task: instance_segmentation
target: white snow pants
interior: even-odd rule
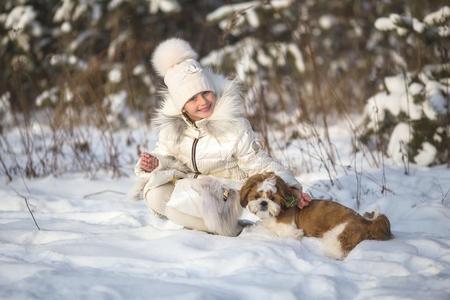
[[[175,187],[173,183],[168,183],[153,189],[148,190],[144,196],[147,206],[152,210],[159,214],[167,217],[168,219],[177,224],[188,228],[207,232],[208,230],[201,218],[195,217],[181,212],[171,207],[166,206],[167,202],[168,202],[173,191]]]

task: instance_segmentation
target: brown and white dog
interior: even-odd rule
[[[389,219],[383,214],[366,213],[363,217],[351,209],[332,201],[322,200],[312,200],[308,206],[302,209],[298,209],[296,200],[291,193],[290,189],[284,181],[273,173],[264,173],[252,176],[246,181],[240,191],[240,197],[241,205],[247,208],[261,219],[261,224],[268,230],[278,236],[298,238],[303,236],[321,238],[322,248],[327,256],[337,259],[342,259],[359,243],[364,240],[387,240],[392,238]]]

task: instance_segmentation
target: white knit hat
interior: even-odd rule
[[[152,59],[152,63],[156,71],[163,77],[174,105],[181,112],[184,105],[192,96],[204,91],[215,91],[214,87],[207,71],[205,71],[197,60],[198,55],[191,47],[188,42],[177,38],[171,38],[158,45],[153,54]]]

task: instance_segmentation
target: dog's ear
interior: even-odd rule
[[[276,180],[276,184],[277,190],[281,195],[281,196],[286,197],[290,195],[291,194],[291,190],[290,188],[284,180],[280,177],[276,175],[274,175]]]
[[[295,197],[292,193],[291,189],[284,180],[280,177],[275,175],[276,179],[277,193],[283,200],[282,202],[283,206],[288,207],[292,207],[292,205],[291,201],[292,197]]]
[[[240,190],[240,202],[242,207],[246,207],[248,204],[248,197],[251,191],[256,187],[258,183],[263,181],[266,175],[262,174],[257,174],[248,178]]]
[[[252,188],[252,187],[249,183],[248,185],[248,180],[247,180],[243,187],[240,190],[240,202],[241,206],[245,208],[248,204],[248,195],[250,192]]]

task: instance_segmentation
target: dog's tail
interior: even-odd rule
[[[364,217],[369,223],[368,226],[368,239],[377,240],[388,240],[393,238],[390,228],[390,222],[388,218],[384,214],[380,214],[376,212],[366,213],[365,212]]]
[[[242,212],[242,208],[240,205],[238,197],[232,197],[227,200],[222,200],[222,198],[204,199],[203,204],[202,210],[203,220],[209,232],[225,236],[236,236],[242,231],[242,226],[238,222],[240,216]],[[233,198],[237,199],[237,201],[233,203]]]

